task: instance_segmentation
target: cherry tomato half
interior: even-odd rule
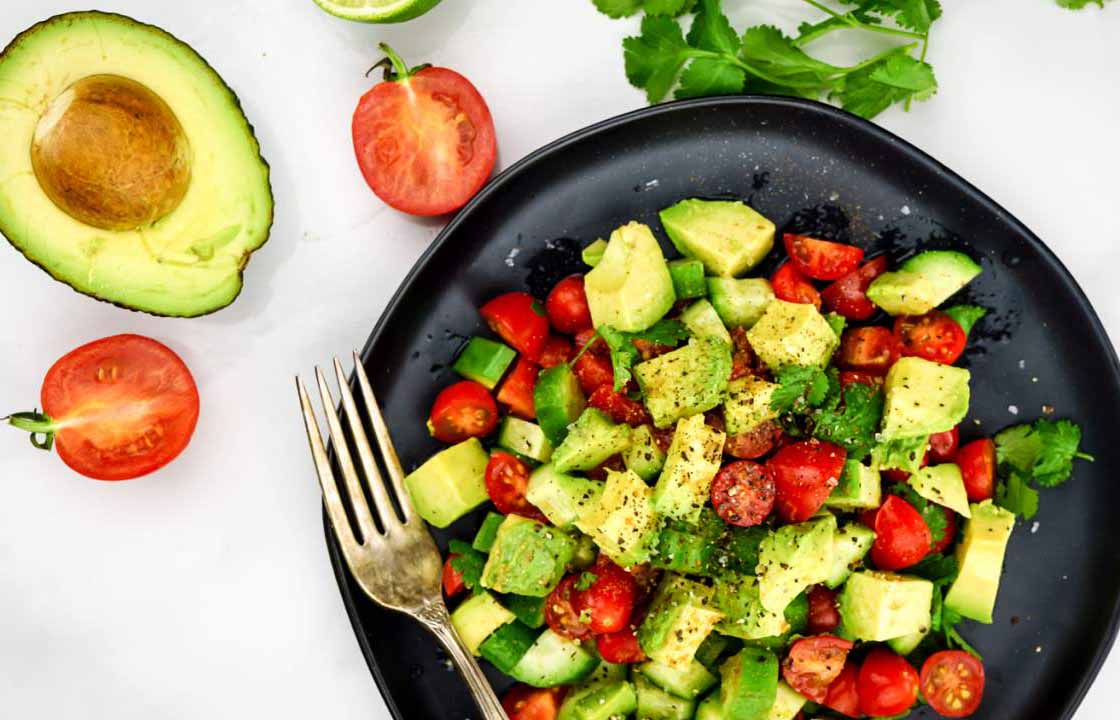
[[[953,462],[956,458],[960,440],[959,427],[955,427],[951,430],[930,435],[930,442],[929,456],[930,462],[936,464]]]
[[[512,347],[534,363],[538,361],[549,336],[549,324],[545,311],[533,297],[524,292],[509,292],[496,297],[482,306],[479,312],[490,328]]]
[[[963,718],[972,715],[979,707],[982,700],[985,683],[985,674],[983,664],[971,654],[960,650],[946,650],[931,655],[923,665],[920,675],[920,685],[923,697],[938,714],[948,718]]]
[[[783,436],[783,431],[781,425],[774,421],[767,421],[752,429],[741,433],[726,436],[724,448],[725,454],[741,459],[757,459],[770,452],[781,440]]]
[[[837,365],[844,370],[862,371],[867,373],[885,375],[894,361],[895,353],[895,343],[891,331],[886,328],[875,326],[849,328],[843,332],[837,358]]]
[[[910,663],[892,651],[877,647],[869,653],[860,669],[857,680],[857,689],[861,712],[872,717],[887,717],[904,713],[913,706],[917,699],[919,684],[918,674]]]
[[[634,577],[601,554],[595,565],[579,577],[581,581],[572,597],[573,609],[587,620],[588,626],[593,633],[613,633],[621,631],[627,627],[633,611],[638,592]],[[579,589],[587,581],[591,582],[585,589]]]
[[[496,144],[494,127],[489,109],[476,88],[463,76],[447,68],[427,67],[412,73],[400,58],[383,46],[390,58],[395,75],[386,74],[386,81],[376,85],[362,97],[353,115],[352,136],[355,153],[363,176],[376,195],[389,205],[406,213],[425,216],[445,214],[457,210],[476,194],[490,175],[496,158]]]
[[[581,575],[573,574],[565,577],[550,594],[546,599],[544,606],[545,619],[549,628],[558,634],[576,640],[580,640],[588,637],[592,634],[589,625],[580,617],[580,613],[575,608],[573,602],[577,591],[576,586],[579,582]]]
[[[570,341],[562,336],[553,335],[548,338],[541,352],[539,363],[540,367],[545,368],[551,367],[563,364],[568,362],[572,355],[572,345]]]
[[[491,455],[485,473],[485,484],[487,493],[499,512],[506,514],[516,514],[544,522],[548,522],[543,513],[526,499],[526,493],[529,481],[530,471],[527,465],[512,454],[496,449]]]
[[[746,328],[742,327],[730,328],[730,333],[732,340],[732,371],[730,379],[738,379],[755,373],[757,369],[757,358],[749,342]]]
[[[578,274],[566,277],[557,283],[547,297],[545,305],[549,321],[556,330],[572,335],[592,327],[592,322],[588,303],[584,288],[584,277]]]
[[[723,466],[716,475],[711,485],[711,500],[716,512],[725,522],[735,526],[746,527],[762,524],[773,508],[776,494],[775,483],[764,465],[748,460],[737,460]]]
[[[613,368],[610,360],[596,353],[590,349],[581,354],[575,362],[573,368],[582,389],[589,397],[597,388],[605,386],[613,390]]]
[[[964,351],[967,341],[967,336],[963,329],[952,317],[938,310],[933,310],[923,316],[900,316],[895,319],[893,334],[900,354],[904,356],[913,356],[944,364],[953,364]]]
[[[601,385],[593,391],[588,399],[588,405],[601,410],[609,416],[616,423],[629,425],[634,428],[644,424],[652,423],[651,417],[643,404],[620,393],[615,392],[610,385]]]
[[[499,387],[497,400],[507,406],[514,415],[529,420],[535,419],[534,391],[540,368],[523,357],[519,357],[513,369]]]
[[[816,585],[808,593],[809,610],[808,619],[808,632],[813,635],[832,632],[839,626],[841,619],[837,603],[837,593],[822,585]]]
[[[819,293],[809,280],[791,263],[785,263],[771,276],[771,285],[776,297],[781,300],[789,302],[814,305],[819,310],[821,306],[821,297]]]
[[[781,666],[782,678],[798,693],[816,703],[823,703],[826,699],[829,687],[844,669],[848,653],[854,647],[851,641],[828,635],[802,638],[793,643]]]
[[[777,451],[766,463],[766,467],[776,486],[775,508],[782,520],[788,523],[804,522],[817,512],[838,483],[846,458],[846,452],[841,446],[813,439],[788,444]]]
[[[945,520],[945,528],[940,538],[933,538],[929,553],[934,554],[945,552],[954,541],[958,527],[957,516],[955,512],[948,508],[943,507],[940,509],[944,512]]]
[[[782,238],[791,262],[803,275],[816,280],[836,280],[856,270],[864,255],[863,250],[852,245],[816,239],[811,237],[786,233]]]
[[[502,698],[501,705],[510,720],[555,720],[567,690],[564,686],[541,689],[522,684],[516,684]]]
[[[849,660],[840,674],[829,687],[823,705],[847,717],[856,718],[860,717],[859,698],[857,687],[859,671],[859,665]]]
[[[997,459],[995,445],[991,439],[983,438],[967,443],[959,449],[956,460],[962,474],[969,502],[980,502],[993,497],[995,481]]]
[[[488,390],[478,382],[463,380],[443,389],[437,396],[432,407],[429,420],[429,429],[434,438],[446,443],[457,443],[472,437],[484,437],[494,431],[498,422],[498,408]]]
[[[607,662],[614,663],[625,663],[629,664],[644,662],[647,658],[638,641],[635,628],[631,626],[617,632],[601,634],[596,637],[596,647],[602,659]]]
[[[887,256],[879,256],[869,261],[856,270],[840,278],[821,291],[822,299],[826,308],[839,314],[848,319],[860,321],[869,319],[878,309],[865,295],[870,283],[887,269]]]
[[[921,515],[915,508],[903,499],[895,495],[889,495],[875,515],[874,528],[876,535],[871,551],[871,559],[880,570],[896,571],[914,565],[925,557],[931,549],[932,541],[930,529]]]
[[[466,589],[462,574],[452,567],[452,560],[460,556],[453,553],[448,555],[443,566],[442,575],[442,584],[445,596],[450,599],[458,595]]]

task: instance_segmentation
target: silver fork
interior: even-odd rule
[[[404,474],[359,355],[354,353],[355,375],[382,458],[402,513],[398,515],[375,459],[364,426],[341,364],[336,357],[333,362],[344,412],[362,472],[357,471],[324,373],[316,366],[316,378],[337,462],[360,536],[356,535],[348,518],[308,393],[298,375],[296,382],[310,446],[332,527],[353,576],[366,594],[379,605],[404,613],[419,621],[444,646],[468,686],[485,720],[507,720],[504,711],[479,667],[455,631],[441,593],[441,558],[433,539],[412,506],[403,484]],[[372,501],[372,509],[363,490],[363,475]]]

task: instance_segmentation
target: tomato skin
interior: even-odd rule
[[[442,442],[454,444],[472,437],[485,437],[496,429],[498,422],[498,408],[488,390],[477,382],[465,380],[453,384],[443,389],[436,397],[430,413],[429,428],[433,437]]]
[[[485,482],[487,493],[497,509],[503,514],[516,514],[547,523],[547,518],[525,498],[530,475],[529,467],[514,455],[495,449],[491,454],[485,473]]]
[[[923,665],[920,675],[920,685],[923,697],[937,713],[947,718],[963,718],[972,715],[979,707],[982,701],[985,684],[985,672],[982,662],[967,652],[959,650],[945,650],[931,655]]]
[[[900,316],[895,319],[893,333],[899,352],[902,356],[913,356],[944,364],[952,364],[958,360],[967,345],[967,336],[963,329],[952,317],[938,310],[933,310],[923,316]]]
[[[969,502],[980,502],[993,497],[994,491],[997,458],[994,442],[988,438],[982,438],[968,443],[962,446],[957,453],[957,462],[962,474]]]
[[[550,594],[546,599],[544,606],[545,619],[548,627],[558,634],[574,640],[581,640],[591,636],[591,630],[588,624],[582,620],[574,605],[574,599],[577,592],[576,586],[579,581],[579,574],[573,574],[565,577]]]
[[[443,566],[442,575],[442,584],[445,596],[449,599],[455,597],[461,593],[466,589],[462,574],[452,567],[452,560],[460,555],[452,553],[448,555]]]
[[[887,256],[880,256],[870,260],[856,270],[838,279],[821,291],[822,299],[826,308],[837,313],[850,320],[862,321],[870,318],[877,311],[877,307],[866,296],[866,292],[871,282],[887,269]]]
[[[936,464],[953,462],[956,457],[960,442],[959,426],[948,431],[932,434],[930,438],[929,461]]]
[[[860,717],[859,700],[857,687],[859,671],[859,665],[849,660],[845,665],[842,671],[829,687],[823,705],[847,717],[856,718]]]
[[[786,657],[781,664],[782,678],[798,693],[816,703],[823,703],[827,696],[828,688],[844,669],[848,653],[855,645],[850,641],[827,635],[819,635],[798,640],[792,644]]]
[[[532,420],[536,417],[533,393],[540,368],[523,357],[519,357],[513,369],[499,387],[497,400],[507,406],[513,414],[527,420]]]
[[[932,537],[928,526],[918,511],[910,504],[898,496],[889,495],[875,515],[875,529],[876,536],[871,549],[871,557],[876,566],[882,570],[893,571],[900,570],[918,563],[929,553],[932,545]]]
[[[769,453],[781,440],[783,436],[783,431],[780,425],[774,421],[766,421],[754,429],[726,437],[724,449],[725,454],[741,459],[757,459]]]
[[[428,67],[403,80],[380,82],[361,97],[352,119],[352,140],[358,164],[368,185],[382,201],[400,211],[419,216],[440,215],[460,209],[481,188],[493,171],[497,150],[493,121],[485,100],[469,80],[448,68]]]
[[[737,460],[723,466],[712,481],[710,493],[712,503],[717,514],[727,523],[741,527],[747,527],[762,524],[773,508],[776,495],[776,484],[764,465],[748,460]]]
[[[957,516],[955,512],[948,508],[942,508],[946,521],[946,527],[942,537],[931,544],[930,554],[935,554],[943,552],[949,548],[952,544],[957,532],[958,526]]]
[[[844,331],[837,355],[837,365],[844,370],[860,371],[872,374],[885,375],[895,360],[895,343],[891,331],[885,328],[876,326],[850,328]]]
[[[502,708],[511,720],[555,720],[567,690],[564,686],[541,689],[522,684],[515,684],[501,699]]]
[[[592,321],[588,303],[584,288],[584,275],[576,274],[567,277],[558,282],[546,299],[546,309],[549,321],[556,330],[572,335],[592,327]]]
[[[496,297],[482,306],[479,312],[490,328],[508,344],[534,363],[538,361],[549,336],[549,323],[544,310],[534,298],[525,292],[509,292]]]
[[[598,387],[606,386],[613,389],[614,378],[612,366],[610,360],[594,352],[593,348],[583,353],[575,362],[573,368],[582,389],[588,396],[592,395]]]
[[[757,358],[749,342],[746,327],[736,327],[729,330],[732,340],[732,371],[730,379],[734,380],[757,373],[758,367]]]
[[[629,425],[633,427],[652,423],[652,419],[643,404],[620,393],[615,392],[610,385],[601,385],[593,391],[588,399],[588,406],[602,410],[616,423]]]
[[[814,305],[819,311],[822,302],[820,294],[808,279],[798,271],[792,263],[785,263],[771,276],[771,285],[776,297],[781,300],[789,302]]]
[[[869,653],[860,669],[857,680],[860,712],[873,717],[887,717],[903,713],[913,706],[917,699],[919,687],[918,674],[910,663],[892,651],[880,648],[876,648]]]
[[[643,662],[648,659],[638,641],[635,628],[631,626],[617,632],[601,634],[596,637],[596,645],[601,658],[607,662],[632,664]]]
[[[87,343],[62,356],[48,370],[41,385],[40,402],[44,413],[60,426],[54,433],[54,445],[64,463],[74,471],[94,479],[112,481],[132,479],[156,471],[176,458],[190,442],[199,416],[199,393],[189,369],[173,350],[150,338],[124,333]]]
[[[786,524],[804,522],[817,512],[838,483],[846,458],[846,451],[837,445],[813,439],[788,444],[778,450],[765,464],[776,485],[775,509]]]
[[[588,618],[588,626],[592,632],[598,634],[619,632],[626,628],[631,618],[638,593],[637,585],[634,577],[601,554],[595,565],[588,572],[596,576],[594,580],[585,590],[576,589],[572,597],[573,607],[576,612]]]
[[[833,632],[839,626],[841,619],[837,604],[837,593],[822,585],[816,585],[808,593],[809,608],[808,623],[808,632],[813,635]]]
[[[836,280],[856,270],[864,256],[864,251],[856,246],[787,233],[782,238],[791,262],[801,274],[816,280]]]
[[[555,335],[551,335],[546,342],[542,350],[538,364],[543,369],[567,363],[570,359],[572,355],[572,345],[569,340],[561,336]]]
[[[858,383],[866,385],[874,389],[879,389],[883,387],[885,380],[884,376],[872,374],[862,371],[853,371],[847,370],[839,372],[839,380],[841,388],[845,388],[853,384]]]

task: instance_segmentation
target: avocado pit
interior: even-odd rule
[[[31,147],[31,161],[39,185],[56,206],[76,220],[99,229],[117,231],[133,230],[156,222],[179,207],[191,180],[190,145],[180,122],[166,102],[145,85],[122,76],[101,74],[79,79],[50,102],[37,125]]]

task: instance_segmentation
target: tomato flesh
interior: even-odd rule
[[[904,356],[913,356],[944,364],[951,364],[957,361],[966,347],[967,335],[959,324],[950,316],[938,310],[934,310],[922,316],[900,316],[895,319],[893,334],[900,354]]]
[[[592,321],[588,303],[584,288],[584,279],[582,275],[576,274],[563,279],[554,287],[547,297],[545,305],[549,321],[556,330],[572,335],[592,327]]]
[[[517,514],[544,522],[548,522],[543,513],[525,498],[531,472],[526,464],[512,454],[495,449],[491,455],[485,473],[485,484],[488,494],[498,511],[504,514]]]
[[[538,361],[549,337],[549,323],[544,310],[534,298],[525,292],[510,292],[496,297],[481,307],[479,312],[491,329],[512,347],[534,363]]]
[[[572,355],[572,343],[564,337],[554,335],[549,337],[544,346],[541,353],[539,362],[540,368],[547,368],[563,364],[568,362]]]
[[[788,523],[804,522],[817,512],[838,483],[846,458],[846,450],[834,444],[813,439],[792,443],[781,448],[767,461],[766,467],[776,486],[775,508],[782,520]]]
[[[867,320],[877,311],[877,307],[865,296],[870,283],[887,269],[887,256],[879,256],[869,261],[856,270],[838,279],[821,291],[824,306],[848,319],[858,321]]]
[[[930,552],[932,541],[930,529],[916,508],[898,496],[890,494],[875,514],[874,525],[876,536],[871,549],[872,560],[879,569],[891,571],[900,570],[918,563]]]
[[[749,342],[746,328],[742,327],[730,328],[730,333],[732,340],[732,371],[730,379],[735,380],[755,373],[757,366],[757,358]]]
[[[955,427],[951,430],[930,435],[930,442],[929,456],[930,462],[937,464],[953,462],[956,457],[960,442],[959,427]]]
[[[716,475],[711,485],[711,500],[716,513],[726,522],[734,526],[747,527],[762,524],[773,508],[776,495],[775,483],[764,465],[748,460],[739,460],[724,465]]]
[[[651,417],[643,404],[620,393],[615,392],[610,385],[600,385],[591,394],[587,401],[588,406],[602,410],[616,423],[629,425],[633,427],[652,423]]]
[[[576,640],[581,640],[591,636],[592,632],[588,623],[583,620],[574,605],[574,598],[578,591],[576,587],[579,580],[579,575],[567,575],[557,586],[546,599],[544,607],[545,620],[549,628],[558,634]]]
[[[429,429],[434,438],[446,443],[457,443],[472,437],[484,437],[494,431],[498,423],[498,408],[488,390],[476,381],[463,380],[443,389],[437,396],[432,407],[429,420]]]
[[[968,498],[970,502],[982,502],[993,497],[994,491],[997,458],[994,442],[988,438],[982,438],[968,443],[961,447],[957,454],[957,463],[960,467]]]
[[[791,262],[803,275],[816,280],[836,280],[856,270],[863,258],[863,250],[855,246],[787,233],[782,238]]]
[[[152,339],[136,335],[116,335],[78,347],[55,362],[45,375],[40,396],[43,412],[55,423],[54,445],[63,461],[78,473],[98,480],[125,480],[148,474],[169,463],[186,448],[194,431],[199,413],[199,393],[189,369],[171,349]]]
[[[475,87],[463,76],[447,68],[428,67],[403,80],[378,83],[361,98],[352,118],[352,139],[357,160],[364,178],[375,194],[390,206],[407,213],[424,216],[440,215],[460,209],[480,189],[492,172],[497,152],[494,127],[489,109]]]
[[[885,379],[883,375],[874,374],[863,371],[855,371],[848,370],[839,372],[839,381],[842,389],[856,383],[863,384],[874,389],[878,389],[883,387]]]
[[[841,619],[837,603],[837,593],[822,585],[816,585],[808,593],[809,608],[808,623],[808,633],[813,634],[819,634],[832,632],[839,626]]]
[[[536,382],[540,367],[520,356],[515,364],[514,368],[507,376],[499,388],[497,400],[508,407],[513,414],[524,419],[533,420],[536,416],[535,410],[534,393]]]
[[[859,666],[853,662],[848,662],[838,676],[829,687],[823,705],[847,717],[856,718],[860,717],[859,698],[857,686],[859,671]]]
[[[600,387],[606,386],[613,389],[614,377],[611,361],[597,352],[594,346],[581,354],[575,362],[573,368],[582,389],[586,395],[590,396]],[[577,349],[579,344],[577,338]]]
[[[822,635],[798,640],[792,644],[781,666],[782,678],[798,693],[816,703],[823,703],[826,699],[829,687],[844,669],[848,653],[854,647],[853,642],[832,636]]]
[[[726,454],[739,459],[757,459],[770,452],[781,440],[783,436],[782,426],[774,421],[767,421],[750,430],[732,435],[727,435],[724,448]]]
[[[970,716],[978,709],[982,700],[985,683],[985,675],[983,663],[969,653],[958,650],[946,650],[931,655],[923,665],[920,675],[920,684],[923,697],[938,714],[948,718],[961,718]]]
[[[858,371],[872,374],[885,375],[894,360],[894,339],[890,330],[876,326],[849,328],[843,333],[839,350],[837,363],[843,370]]]
[[[501,698],[501,705],[510,720],[555,720],[567,690],[567,687],[537,688],[522,684],[516,684]]]
[[[919,677],[912,665],[902,657],[891,651],[877,647],[869,653],[860,669],[857,680],[857,690],[861,712],[872,717],[887,717],[904,713],[912,707],[917,700],[919,685]]]
[[[596,647],[602,659],[607,662],[614,663],[623,663],[630,664],[644,662],[647,658],[638,641],[635,628],[631,626],[617,632],[601,634],[596,637]]]
[[[461,593],[466,589],[462,574],[457,571],[452,565],[452,560],[460,556],[453,553],[448,555],[445,561],[442,572],[442,584],[445,596],[449,598],[455,597]]]
[[[789,302],[814,305],[819,311],[822,303],[820,294],[808,279],[791,263],[787,263],[778,268],[771,278],[771,285],[776,297],[781,300]]]
[[[945,517],[945,529],[942,535],[939,539],[934,539],[929,552],[933,554],[941,553],[947,550],[952,544],[955,538],[958,527],[957,516],[955,512],[948,508],[941,507]]]
[[[585,618],[591,631],[596,634],[621,632],[628,625],[632,614],[638,593],[636,581],[631,575],[601,554],[599,559],[593,567],[580,577],[581,581],[590,583],[586,588],[580,589],[583,585],[578,585],[572,600],[575,611]]]

